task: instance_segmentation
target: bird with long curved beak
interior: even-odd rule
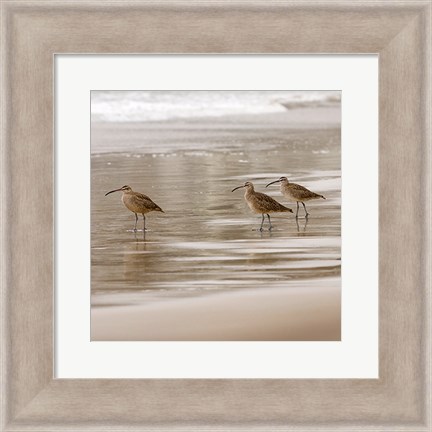
[[[134,231],[137,232],[138,213],[142,214],[144,223],[143,230],[146,231],[146,221],[145,214],[154,211],[165,212],[147,196],[138,192],[134,192],[130,186],[126,185],[121,188],[109,191],[104,195],[106,196],[114,192],[120,191],[124,193],[122,193],[122,201],[126,208],[135,214],[135,224]]]
[[[245,192],[244,197],[250,209],[254,213],[262,215],[262,219],[261,224],[259,231],[263,231],[264,215],[267,215],[269,223],[269,230],[271,230],[272,226],[270,218],[270,213],[281,212],[289,212],[293,213],[291,209],[284,206],[275,200],[271,197],[265,194],[255,191],[252,182],[245,182],[245,184],[237,187],[232,190],[232,192],[241,188],[246,188]]]
[[[298,184],[289,182],[287,177],[280,177],[279,179],[272,182],[266,185],[266,188],[271,185],[276,183],[280,183],[280,190],[283,196],[287,198],[290,202],[294,201],[297,205],[296,218],[298,218],[299,202],[303,205],[305,212],[305,217],[308,218],[309,214],[307,211],[306,206],[304,202],[312,200],[321,198],[326,199],[324,196],[313,192],[309,190],[303,186]]]

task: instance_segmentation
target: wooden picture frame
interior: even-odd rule
[[[146,1],[116,2],[92,1],[5,1],[1,2],[2,104],[1,190],[2,252],[2,431],[186,430],[288,430],[431,431],[430,405],[431,169],[431,1],[244,1],[184,1]],[[379,329],[380,379],[213,380],[53,379],[54,196],[53,54],[57,53],[378,53],[380,98],[379,223]]]

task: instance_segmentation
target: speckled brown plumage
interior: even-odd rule
[[[147,196],[143,194],[137,192],[129,191],[131,192],[125,191],[122,196],[122,201],[127,208],[131,211],[135,213],[139,213],[144,214],[148,213],[152,211],[158,211],[163,212],[163,210]]]
[[[269,213],[282,212],[292,212],[291,209],[284,206],[275,200],[271,197],[265,194],[259,192],[255,192],[253,184],[250,182],[246,182],[243,186],[239,186],[233,189],[232,192],[240,188],[246,188],[244,196],[247,204],[253,213],[262,214],[262,220],[260,228],[260,232],[263,228],[264,218],[265,213],[268,218],[270,227],[269,230],[273,229],[272,228],[270,217]]]
[[[266,187],[272,184],[279,182],[281,192],[289,201],[293,201],[297,203],[296,219],[298,216],[299,202],[301,202],[304,208],[305,212],[305,216],[308,218],[309,214],[306,209],[304,202],[310,200],[322,198],[322,199],[326,199],[324,196],[311,191],[303,186],[298,184],[289,182],[286,177],[281,177],[281,178],[266,185]]]
[[[122,197],[122,201],[126,208],[135,214],[135,218],[136,218],[134,230],[135,232],[137,229],[138,213],[143,214],[144,227],[144,231],[146,230],[145,225],[146,221],[145,218],[145,214],[152,211],[156,211],[163,212],[163,210],[147,196],[141,193],[133,191],[130,186],[126,185],[121,188],[110,191],[105,194],[105,196],[113,192],[119,191],[123,191]]]

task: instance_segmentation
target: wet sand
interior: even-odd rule
[[[91,340],[340,340],[340,270],[341,260],[340,241],[341,217],[340,129],[330,125],[304,125],[295,129],[275,118],[272,122],[259,119],[231,123],[219,121],[212,124],[201,122],[174,124],[95,124],[92,128],[92,239]],[[293,215],[281,214],[272,216],[274,230],[257,231],[262,217],[251,214],[244,201],[242,190],[231,194],[231,189],[248,180],[254,182],[256,190],[267,193],[295,210],[281,195],[276,185],[265,189],[265,184],[284,175],[323,195],[328,199],[307,203],[310,218],[305,221],[301,208],[298,222]],[[166,213],[150,213],[147,217],[147,232],[133,233],[134,215],[122,206],[120,193],[104,196],[105,192],[125,184],[150,196]]]

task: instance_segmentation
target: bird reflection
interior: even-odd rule
[[[258,233],[260,238],[262,239],[265,238],[272,238],[274,235],[273,230],[264,231],[256,230],[252,230]]]
[[[146,231],[141,231],[143,232],[138,231],[134,231],[134,235],[135,241],[137,244],[141,243],[145,245],[146,235]]]
[[[139,286],[145,278],[146,273],[151,265],[148,258],[148,244],[143,236],[142,231],[135,234],[134,240],[127,243],[122,251],[123,265],[123,273],[122,278],[129,287],[134,286]]]
[[[299,223],[299,219],[297,218],[295,219],[297,227],[297,233],[298,231],[299,235],[303,236],[308,231],[306,230],[308,223],[308,218],[306,218],[302,220],[304,223]]]

